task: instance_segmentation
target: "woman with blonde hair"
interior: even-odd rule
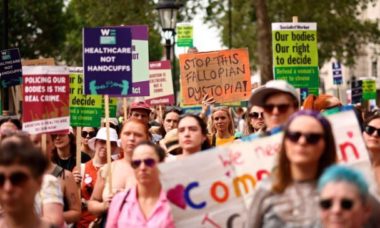
[[[211,134],[209,138],[212,146],[219,146],[228,143],[233,142],[236,138],[234,135],[234,123],[231,112],[230,108],[222,106],[211,109],[212,110],[211,117],[210,130]]]

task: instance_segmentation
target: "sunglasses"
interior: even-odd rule
[[[135,169],[139,168],[142,163],[146,164],[144,165],[151,168],[155,166],[156,162],[154,159],[150,158],[147,159],[145,159],[139,160],[141,159],[136,160],[132,160],[131,165],[134,169]]]
[[[301,137],[302,135],[305,139],[307,144],[317,144],[323,136],[323,134],[319,133],[302,133],[297,131],[295,132],[289,131],[285,133],[286,138],[295,143],[297,143]]]
[[[263,118],[263,112],[251,112],[250,114],[249,112],[249,117],[254,119]]]
[[[376,131],[377,136],[380,136],[380,128],[376,128],[372,126],[368,125],[364,128],[364,131],[369,135],[374,135],[372,134]]]
[[[0,188],[3,188],[6,180],[8,179],[12,185],[12,186],[16,186],[20,187],[28,180],[30,176],[27,174],[23,172],[15,172],[7,176],[3,173],[0,173]]]
[[[340,200],[340,208],[346,210],[351,210],[354,205],[354,201],[350,199],[344,198]],[[324,210],[329,210],[333,205],[333,200],[331,199],[321,199],[319,203],[320,208]]]
[[[90,132],[86,131],[82,131],[81,133],[81,137],[85,138],[89,137],[87,138],[92,138],[96,136],[96,132],[94,131],[88,131]]]
[[[268,113],[272,113],[275,107],[276,109],[277,107],[278,112],[281,113],[286,113],[291,106],[291,104],[265,104],[263,107],[264,111]]]

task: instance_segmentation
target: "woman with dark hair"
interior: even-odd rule
[[[178,128],[178,124],[179,118],[182,113],[181,110],[175,108],[171,108],[164,112],[163,117],[163,122],[158,129],[157,134],[161,135],[163,137],[162,138],[159,142],[160,146],[164,148],[166,150],[165,140],[163,140],[165,137],[167,132],[168,132],[171,130]]]
[[[36,193],[41,189],[43,178],[43,176],[48,164],[47,160],[39,148],[34,147],[31,141],[27,135],[17,135],[15,134],[3,139],[0,144],[0,202],[3,212],[0,217],[0,227],[34,227],[43,228],[52,227],[48,223],[44,221],[36,214],[34,206]]]
[[[136,185],[124,192],[116,194],[111,203],[108,215],[107,223],[106,227],[110,228],[125,227],[162,227],[169,228],[174,227],[174,223],[169,204],[159,179],[159,173],[158,164],[163,161],[165,157],[165,153],[163,149],[157,145],[149,141],[145,141],[136,146],[132,153],[131,166],[133,167],[137,182]]]
[[[52,136],[55,148],[53,149],[52,156],[52,161],[61,167],[67,170],[72,171],[75,166],[76,166],[76,149],[75,138],[74,134],[70,132],[69,134],[53,134]],[[81,163],[85,163],[90,160],[92,160],[90,156],[82,152],[81,155]]]
[[[284,130],[284,135],[281,148],[278,154],[278,158],[277,165],[269,179],[263,180],[259,185],[255,192],[249,213],[249,227],[314,227],[318,222],[318,195],[316,187],[316,182],[321,175],[325,168],[335,163],[337,158],[334,138],[330,124],[327,119],[322,116],[318,113],[312,111],[304,110],[293,114],[289,119]]]
[[[262,107],[253,105],[249,108],[247,113],[246,114],[245,121],[246,127],[244,130],[244,135],[248,135],[262,131],[265,129],[265,126],[263,114],[264,110]]]
[[[172,158],[178,158],[182,156],[187,156],[197,152],[211,148],[211,146],[208,140],[207,133],[207,126],[199,116],[192,114],[186,114],[181,116],[179,121],[178,128],[178,134],[179,144],[182,150],[182,154]]]
[[[92,158],[94,157],[95,151],[94,151],[89,147],[88,142],[91,139],[96,136],[98,129],[93,127],[83,127],[81,131],[81,150],[82,152],[87,154],[88,155]]]
[[[209,138],[212,146],[219,146],[228,143],[232,142],[236,139],[234,135],[234,131],[235,129],[234,124],[234,120],[233,120],[230,108],[222,106],[220,106],[212,109],[211,118],[211,133],[210,138]]]
[[[371,116],[367,119],[364,122],[364,128],[363,135],[364,141],[368,150],[370,159],[372,164],[372,169],[374,173],[377,185],[377,197],[380,197],[380,191],[379,193],[380,185],[380,113],[379,115],[378,113]]]

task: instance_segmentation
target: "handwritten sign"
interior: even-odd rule
[[[174,104],[173,84],[172,81],[171,66],[170,61],[159,61],[155,62],[150,62],[150,96],[145,98],[145,100],[148,104],[153,105]]]
[[[248,51],[247,49],[232,49],[228,50],[211,52],[184,54],[180,55],[181,83],[182,96],[184,105],[188,105],[201,104],[201,99],[207,94],[214,97],[216,101],[221,103],[248,100],[251,93],[250,71]]]
[[[127,95],[132,93],[132,53],[131,32],[130,28],[122,27],[103,27],[99,28],[83,28],[83,58],[85,82],[85,94],[90,94],[95,95],[99,94],[122,95]]]
[[[42,58],[40,59],[30,59],[22,60],[22,65],[25,66],[35,66],[42,65],[51,66],[55,65],[55,63],[54,58]]]
[[[1,52],[0,61],[0,75],[1,85],[4,89],[5,88],[12,86],[21,84],[22,70],[21,60],[20,53],[18,48],[13,49],[2,50]]]
[[[23,130],[33,134],[48,132],[64,131],[69,129],[69,72],[67,67],[59,66],[40,66],[36,67],[30,66],[25,66],[23,69]]]
[[[70,77],[70,120],[71,126],[82,126],[100,127],[101,119],[103,111],[102,106],[102,96],[98,95],[83,95],[83,74],[79,73],[71,73],[69,77]]]
[[[278,133],[271,136],[256,139],[250,142],[238,142],[193,155],[189,157],[166,163],[160,165],[161,181],[166,192],[172,208],[174,219],[178,227],[200,227],[204,226],[217,227],[242,227],[246,219],[246,211],[250,204],[256,185],[264,178],[269,175],[276,162],[276,157],[281,145],[283,134]],[[352,110],[328,116],[333,125],[333,131],[336,141],[338,152],[339,161],[367,173],[370,166],[368,155],[360,131],[359,126]],[[341,121],[343,118],[348,121]]]
[[[297,88],[319,88],[319,80],[318,59],[316,23],[272,23],[273,57],[273,62],[275,79],[280,79],[285,80]]]

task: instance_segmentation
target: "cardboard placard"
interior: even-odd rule
[[[251,94],[251,80],[248,49],[233,49],[228,50],[211,52],[184,54],[180,55],[181,85],[183,104],[190,105],[201,104],[202,98],[207,94],[214,97],[218,103],[248,100]]]

